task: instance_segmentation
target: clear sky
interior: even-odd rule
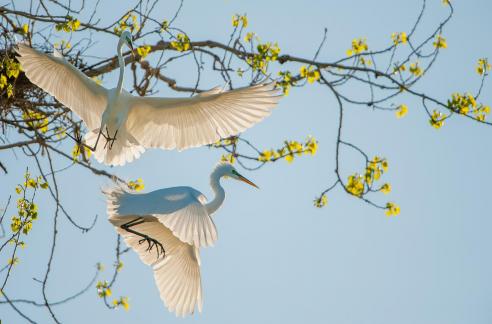
[[[399,203],[403,211],[397,217],[387,218],[384,213],[338,191],[330,193],[328,206],[320,210],[312,206],[312,199],[333,181],[334,157],[337,111],[334,99],[321,86],[293,89],[269,118],[245,133],[245,137],[268,148],[278,146],[286,139],[303,139],[310,134],[320,141],[318,155],[298,158],[291,164],[281,161],[255,172],[242,172],[260,186],[262,190],[255,190],[240,183],[224,181],[228,198],[214,218],[220,235],[216,247],[202,250],[203,313],[177,320],[162,304],[150,269],[132,252],[123,255],[124,266],[112,296],[130,296],[130,312],[107,310],[93,289],[75,301],[54,309],[64,323],[296,323],[378,324],[491,323],[492,264],[490,255],[492,219],[490,193],[492,152],[490,141],[492,129],[460,118],[454,118],[438,131],[431,127],[419,102],[408,98],[409,114],[399,121],[394,115],[351,106],[346,109],[345,137],[371,154],[385,156],[391,165],[385,179],[392,184],[393,192],[388,196],[376,195],[374,199],[383,204],[387,199]],[[251,31],[256,31],[263,40],[278,41],[282,52],[305,57],[313,56],[324,27],[328,28],[328,41],[319,58],[327,61],[343,57],[353,37],[367,37],[369,45],[388,44],[391,32],[409,30],[420,9],[420,1],[385,0],[369,1],[289,1],[187,0],[177,23],[195,39],[214,39],[226,42],[230,33],[231,16],[235,13],[248,13]],[[63,203],[78,223],[89,224],[95,215],[99,215],[96,228],[87,234],[79,233],[61,216],[59,243],[48,291],[49,298],[56,300],[76,292],[91,279],[97,261],[107,265],[100,279],[109,279],[114,258],[115,231],[106,220],[105,203],[99,189],[110,182],[73,167],[59,176]],[[489,22],[492,5],[488,0],[453,1],[456,10],[454,18],[444,33],[449,46],[418,88],[443,99],[453,92],[477,89],[479,78],[474,70],[478,57],[492,57]],[[210,197],[209,174],[222,153],[206,148],[182,152],[151,150],[135,163],[110,170],[127,179],[144,178],[146,190],[181,185],[192,186]],[[8,287],[11,297],[42,299],[38,285],[32,278],[42,278],[51,242],[52,207],[46,194],[39,197],[40,217],[34,225]],[[0,198],[3,202],[14,190],[28,164],[24,155],[2,152],[0,158],[10,172],[1,176]],[[439,21],[447,12],[440,0],[429,0],[424,29]],[[101,38],[93,53],[106,57],[114,54],[117,38]],[[23,322],[8,306],[0,305],[0,318],[7,324]],[[178,1],[161,1],[156,12],[169,19]],[[360,166],[355,155],[346,151],[343,172],[356,171]],[[47,311],[19,305],[42,324],[49,320]],[[191,85],[194,81],[184,68],[171,70],[176,80]],[[103,5],[102,15],[118,16],[127,6]],[[487,84],[481,101],[492,103],[491,86]],[[104,79],[106,86],[113,86],[113,77]],[[218,84],[212,78],[207,88]],[[163,95],[171,94],[161,85]]]

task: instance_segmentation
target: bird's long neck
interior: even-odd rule
[[[122,51],[123,43],[120,39],[120,43],[119,41],[117,48],[118,59],[120,71],[117,87],[117,93],[121,93],[123,83],[124,75],[124,71],[125,67],[124,60],[122,55]]]
[[[223,188],[220,183],[220,178],[224,175],[219,172],[216,172],[219,170],[215,170],[211,175],[210,184],[215,195],[214,199],[207,204],[206,203],[206,208],[209,215],[213,214],[216,210],[220,208],[220,207],[224,201],[225,197],[225,192]]]

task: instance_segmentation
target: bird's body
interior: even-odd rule
[[[178,187],[161,189],[145,194],[130,193],[120,188],[109,189],[104,191],[108,202],[108,218],[118,232],[124,239],[127,245],[134,249],[145,264],[152,266],[156,284],[160,292],[161,298],[170,311],[182,316],[193,313],[196,307],[201,311],[202,307],[202,290],[201,286],[199,249],[203,247],[212,246],[217,239],[217,231],[211,216],[222,204],[225,198],[225,192],[219,181],[224,175],[256,186],[243,177],[229,164],[220,164],[211,175],[211,187],[215,194],[214,199],[208,203],[204,195],[200,192],[190,187]],[[166,252],[161,254],[160,247]]]
[[[139,157],[146,148],[176,149],[181,150],[213,143],[220,139],[235,135],[251,127],[270,114],[281,97],[274,84],[260,84],[228,91],[218,88],[187,98],[135,97],[123,89],[124,71],[125,63],[122,52],[123,44],[131,45],[131,34],[126,31],[121,35],[117,48],[118,60],[120,68],[118,83],[115,89],[107,89],[99,85],[64,59],[61,54],[49,55],[38,51],[22,43],[17,45],[18,59],[29,80],[50,94],[78,115],[85,123],[89,131],[85,137],[86,144],[91,147],[95,147],[95,158],[100,162],[110,165],[122,165]],[[101,134],[108,141],[102,145],[96,145]]]

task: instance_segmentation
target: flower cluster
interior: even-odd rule
[[[404,104],[402,104],[398,106],[395,112],[396,117],[399,118],[403,118],[408,112],[408,106]]]
[[[352,42],[351,48],[346,51],[347,56],[350,56],[359,54],[368,50],[368,46],[365,38],[360,38],[358,39],[353,39]]]
[[[471,112],[474,116],[474,118],[480,121],[484,121],[486,117],[490,112],[490,107],[482,104],[477,104],[475,97],[469,93],[463,94],[457,93],[453,93],[451,99],[448,100],[448,107],[452,110],[458,113],[462,114],[467,115]]]
[[[114,32],[118,35],[120,35],[124,30],[128,29],[133,33],[134,31],[138,31],[140,28],[140,26],[137,19],[137,15],[133,12],[129,12],[124,16],[122,18],[118,23],[119,24],[113,28]]]
[[[369,191],[380,191],[386,194],[391,191],[391,185],[388,183],[383,184],[379,189],[372,189],[373,185],[376,181],[380,180],[382,174],[388,170],[388,163],[386,159],[376,156],[372,160],[368,161],[364,174],[355,173],[349,176],[347,182],[345,186],[346,190],[354,196],[361,197]]]
[[[444,122],[447,117],[447,115],[437,110],[434,110],[429,121],[430,125],[437,129],[441,128],[444,124]]]
[[[280,53],[280,49],[277,43],[273,44],[269,42],[266,43],[258,44],[256,48],[258,52],[252,56],[247,57],[246,61],[252,68],[255,71],[259,70],[265,73],[269,62],[276,61]]]
[[[483,75],[487,73],[487,72],[491,70],[491,63],[490,65],[487,58],[482,58],[478,60],[476,70],[477,73],[482,76]]]
[[[176,36],[176,40],[171,42],[170,45],[170,46],[176,50],[181,52],[188,51],[191,47],[190,39],[189,38],[186,34],[180,33]]]
[[[391,38],[395,46],[396,46],[399,44],[403,44],[407,43],[407,34],[404,32],[394,32],[393,34],[392,32]]]
[[[43,133],[47,133],[48,129],[49,120],[43,112],[39,111],[30,110],[26,110],[22,112],[22,117],[29,129],[34,130],[38,130]]]
[[[24,181],[22,184],[18,184],[15,189],[16,193],[20,196],[17,201],[17,215],[12,217],[10,226],[13,233],[17,233],[22,231],[22,233],[27,235],[32,229],[33,221],[38,218],[38,206],[33,201],[26,198],[29,189],[33,189],[35,192],[38,188],[45,189],[49,187],[48,183],[40,176],[36,178],[32,178],[29,172],[26,172],[24,176]]]
[[[129,310],[129,306],[128,297],[123,297],[125,296],[121,297],[119,298],[121,299],[114,299],[113,301],[113,305],[116,309],[118,306],[122,306],[127,312]]]
[[[279,149],[275,149],[265,150],[258,155],[258,161],[263,162],[273,162],[279,159],[284,158],[289,164],[293,161],[295,156],[300,156],[304,154],[309,154],[314,155],[317,151],[318,147],[318,143],[314,137],[309,137],[305,143],[301,143],[297,141],[285,141],[284,146]]]
[[[145,46],[141,46],[136,49],[137,52],[140,57],[141,58],[143,59],[144,58],[149,54],[151,50],[151,46],[147,45],[143,45]]]
[[[323,194],[319,197],[317,198],[313,201],[315,207],[320,208],[321,208],[327,205],[328,201],[327,195]]]
[[[19,74],[20,74],[21,68],[20,64],[13,59],[6,58],[3,62],[0,63],[0,91],[5,89],[8,98],[14,95],[13,88],[13,81],[18,78]]]
[[[400,207],[394,203],[390,202],[389,201],[386,205],[386,215],[389,216],[397,216],[400,212]]]
[[[276,82],[277,86],[282,88],[284,95],[288,95],[291,87],[293,85],[297,82],[293,79],[290,71],[281,71],[277,74],[282,78],[281,80]]]
[[[72,158],[74,162],[76,162],[80,160],[88,160],[92,154],[92,151],[86,146],[82,144],[76,143],[72,149]]]
[[[446,39],[441,36],[442,35],[437,35],[435,41],[433,43],[434,47],[439,48],[447,48],[447,44]]]
[[[112,293],[110,288],[109,287],[109,283],[106,281],[98,281],[98,282],[96,285],[97,293],[100,298],[108,297],[111,296]]]
[[[129,181],[127,184],[128,188],[135,191],[140,191],[144,189],[144,183],[142,179],[141,178],[137,178],[139,179],[133,181]]]
[[[320,71],[313,66],[308,67],[310,68],[305,68],[307,67],[303,65],[300,69],[300,74],[301,78],[303,78],[307,79],[308,83],[312,84],[313,83],[320,79]]]
[[[80,21],[77,19],[72,18],[74,17],[68,16],[67,15],[67,20],[64,22],[58,23],[55,25],[55,29],[56,31],[73,32],[77,30],[80,26]]]
[[[416,77],[418,77],[422,75],[423,74],[423,70],[422,69],[419,65],[419,62],[414,62],[416,63],[411,63],[409,68],[409,72],[415,76]]]
[[[248,20],[246,15],[242,15],[236,14],[233,16],[232,17],[232,26],[235,27],[239,27],[240,24],[243,28],[246,28],[248,25]]]

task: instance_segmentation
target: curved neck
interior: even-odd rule
[[[211,175],[210,184],[214,193],[215,193],[215,196],[213,200],[207,204],[205,206],[209,215],[213,214],[216,210],[220,208],[220,207],[224,201],[225,197],[225,192],[223,188],[220,183],[220,178],[224,175],[222,174],[216,170]]]
[[[117,93],[121,93],[123,83],[124,75],[124,70],[125,66],[122,54],[123,41],[120,38],[120,40],[117,47],[118,63],[119,61],[120,72],[117,87]]]

